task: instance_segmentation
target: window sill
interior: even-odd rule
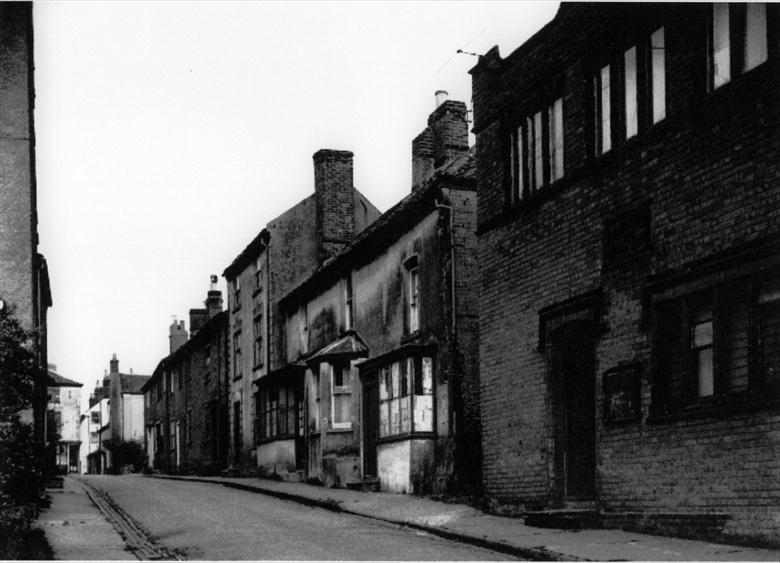
[[[327,432],[327,433],[331,434],[342,433],[349,433],[353,432],[353,428],[351,424],[348,426],[340,426],[330,427]]]
[[[239,304],[238,306],[234,306],[231,310],[232,313],[235,313],[241,310],[241,306]]]
[[[252,298],[254,298],[261,293],[262,293],[262,288],[256,288],[252,293]]]
[[[260,446],[263,445],[278,441],[283,441],[295,439],[295,434],[287,434],[281,435],[281,434],[275,436],[264,438],[258,440],[256,445]]]
[[[435,439],[437,436],[435,432],[410,432],[391,436],[381,437],[377,439],[377,444],[383,444],[396,442],[415,439]]]
[[[421,341],[421,332],[418,328],[417,330],[413,332],[407,333],[402,337],[400,341],[402,345],[412,343],[416,343]]]
[[[244,375],[240,374],[235,376],[231,380],[235,382],[240,380],[244,377],[242,376]]]
[[[264,366],[264,364],[262,363],[260,363],[254,366],[253,367],[253,371],[257,371],[261,370]]]
[[[780,408],[780,398],[776,389],[764,388],[756,388],[730,393],[698,398],[684,406],[666,407],[662,405],[651,406],[651,413],[646,419],[648,424],[661,424],[684,420],[704,418],[712,418],[719,419],[731,416],[752,413],[758,410],[772,410]]]

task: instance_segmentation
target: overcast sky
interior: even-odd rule
[[[469,70],[478,59],[455,51],[485,52],[497,44],[505,57],[553,17],[558,3],[482,2],[380,3],[38,2],[34,3],[37,161],[40,249],[48,259],[54,305],[49,314],[49,359],[63,376],[85,383],[83,395],[88,395],[116,352],[122,371],[149,374],[168,351],[168,327],[174,314],[188,323],[188,309],[202,306],[211,274],[219,274],[270,220],[313,192],[312,154],[322,147],[354,151],[355,185],[383,212],[410,191],[412,138],[424,128],[438,88],[471,106]]]

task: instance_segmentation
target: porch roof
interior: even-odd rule
[[[350,330],[345,332],[342,336],[333,342],[325,346],[311,356],[306,360],[307,364],[312,365],[331,358],[350,358],[367,357],[369,352],[368,347],[356,331]]]

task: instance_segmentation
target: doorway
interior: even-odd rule
[[[559,502],[595,500],[596,453],[595,432],[595,346],[591,322],[573,321],[561,326],[552,333],[550,355],[553,421],[555,450],[554,455],[554,489]]]
[[[364,393],[363,408],[363,419],[364,423],[363,432],[363,477],[377,477],[377,445],[379,425],[379,401],[377,372],[374,372],[365,377],[363,387]]]

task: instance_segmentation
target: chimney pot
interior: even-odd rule
[[[435,93],[435,105],[437,108],[448,99],[448,92],[445,90],[437,90]]]

